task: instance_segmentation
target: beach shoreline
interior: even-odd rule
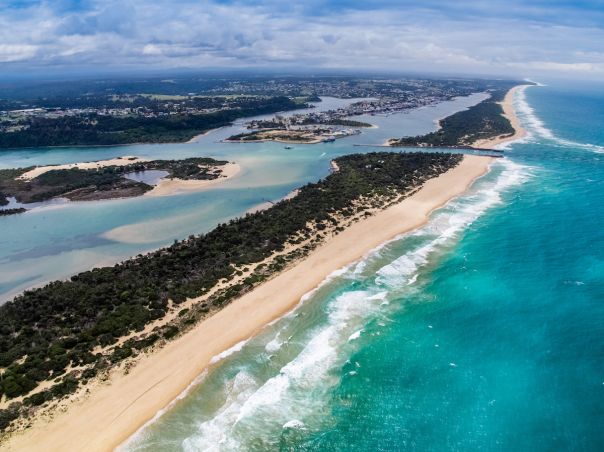
[[[224,183],[225,181],[238,175],[241,171],[241,166],[235,162],[230,162],[224,165],[215,167],[221,169],[221,175],[215,179],[193,180],[185,180],[176,178],[168,179],[161,179],[157,185],[151,190],[145,193],[144,196],[170,196],[178,194],[201,191],[210,187]]]
[[[126,166],[131,164],[145,162],[149,160],[135,156],[120,156],[111,159],[87,162],[82,162],[58,165],[51,165],[37,166],[18,177],[18,179],[27,180],[31,180],[50,171],[74,169],[87,170],[104,168],[110,166]]]
[[[317,248],[305,259],[244,295],[151,355],[145,357],[132,367],[127,375],[113,375],[110,381],[98,385],[87,397],[73,402],[65,411],[55,413],[51,421],[40,419],[34,420],[32,428],[12,436],[3,446],[8,450],[76,450],[99,451],[111,450],[123,443],[181,395],[213,362],[214,357],[255,335],[271,322],[285,315],[297,306],[303,296],[321,284],[331,273],[360,259],[377,247],[401,234],[414,230],[428,222],[430,214],[467,190],[475,180],[488,172],[493,158],[466,154],[460,164],[437,177],[429,180],[414,194],[364,220],[352,225]],[[499,136],[480,145],[492,146],[520,138],[521,131],[515,127],[517,133],[504,139]],[[513,124],[519,125],[511,101],[514,95],[510,89],[509,108],[503,112]]]
[[[504,135],[483,140],[478,140],[473,143],[473,147],[480,148],[496,148],[497,146],[524,138],[528,134],[522,126],[514,110],[514,99],[517,92],[527,89],[530,85],[517,85],[509,90],[503,100],[500,104],[503,110],[503,116],[509,120],[514,130],[513,134],[508,136]]]

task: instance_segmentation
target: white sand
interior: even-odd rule
[[[82,169],[96,169],[111,166],[123,166],[139,162],[145,161],[147,160],[134,156],[125,156],[112,159],[93,162],[87,162],[68,164],[59,165],[39,166],[19,176],[19,179],[30,180],[52,170],[71,169],[75,168]]]
[[[240,164],[232,163],[228,163],[223,166],[217,166],[216,168],[222,170],[221,176],[215,179],[207,180],[184,180],[176,178],[170,179],[163,179],[150,191],[144,194],[147,196],[169,196],[181,193],[200,191],[222,183],[238,174],[241,170]]]

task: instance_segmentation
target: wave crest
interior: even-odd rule
[[[582,143],[566,139],[556,136],[552,130],[546,127],[544,123],[537,115],[528,102],[526,96],[526,89],[528,86],[523,89],[519,90],[514,100],[514,107],[517,113],[528,133],[527,140],[535,141],[535,138],[540,138],[551,142],[557,146],[569,148],[578,148],[600,153],[604,153],[604,146],[590,143]],[[540,84],[536,86],[546,86]]]

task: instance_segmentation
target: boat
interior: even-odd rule
[[[293,149],[292,146],[284,146],[284,149],[291,150],[289,149]]]

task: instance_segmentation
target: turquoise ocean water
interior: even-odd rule
[[[604,89],[600,86],[534,86],[516,98],[517,110],[531,136],[508,147],[507,158],[494,164],[490,173],[478,181],[468,193],[434,213],[428,225],[381,246],[364,259],[334,273],[287,316],[267,327],[261,334],[216,358],[215,363],[189,390],[123,446],[124,450],[156,451],[177,450],[413,451],[474,450],[513,451],[604,450],[604,165]]]
[[[435,213],[427,226],[382,246],[363,260],[333,274],[294,311],[265,329],[259,336],[223,354],[186,394],[124,445],[122,449],[147,451],[192,450],[418,450],[604,450],[604,130],[604,87],[554,85],[530,88],[515,103],[531,137],[508,147],[507,158],[494,164],[490,173],[475,184],[469,193]],[[10,167],[95,160],[128,154],[158,159],[205,155],[241,162],[243,175],[214,190],[178,196],[45,206],[19,216],[0,218],[0,300],[28,287],[98,265],[108,264],[208,229],[269,199],[279,199],[297,186],[328,174],[331,157],[373,149],[353,147],[354,143],[379,144],[389,137],[434,131],[434,120],[479,101],[478,96],[395,116],[366,118],[381,127],[330,144],[298,147],[289,151],[274,142],[241,146],[215,143],[242,128],[240,124],[211,133],[193,144],[3,151],[0,167]],[[120,240],[105,235],[117,227],[136,232]],[[328,98],[321,108],[337,106],[340,101]]]

